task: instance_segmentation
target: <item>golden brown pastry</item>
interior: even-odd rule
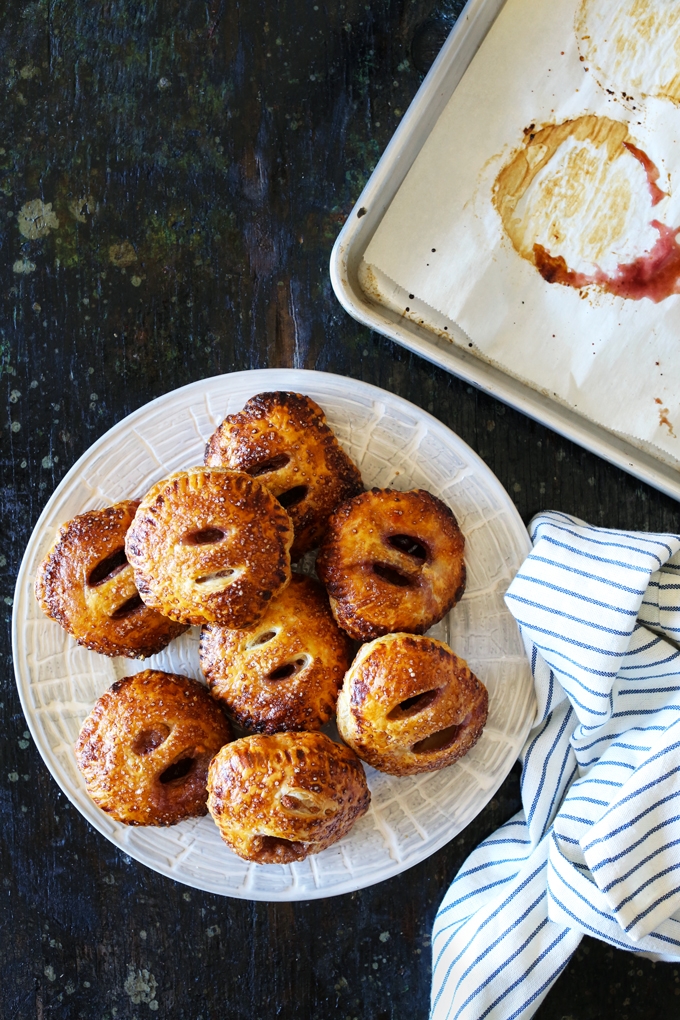
[[[223,468],[198,467],[178,472],[154,485],[140,504],[126,539],[126,553],[134,569],[138,591],[146,604],[174,620],[195,625],[216,622],[229,627],[248,627],[262,616],[270,600],[282,592],[290,581],[290,548],[294,534],[289,517],[267,488],[248,475]]]
[[[211,437],[206,447],[205,462],[209,465],[223,465],[258,477],[277,497],[293,521],[295,537],[291,553],[294,560],[320,542],[330,513],[341,503],[363,489],[359,470],[344,451],[326,423],[324,412],[311,398],[297,393],[272,392],[258,394],[248,401],[241,412],[228,416]]]
[[[38,568],[35,585],[36,597],[44,613],[63,627],[84,647],[105,655],[144,658],[160,651],[187,627],[170,620],[144,605],[135,585],[132,571],[125,554],[125,536],[139,504],[134,501],[123,501],[113,506],[81,514],[61,526],[55,543]]]
[[[487,718],[488,694],[484,686],[446,644],[427,637],[398,633],[381,637],[362,647],[346,676],[337,705],[337,723],[340,734],[362,759],[380,771],[399,776],[438,770],[453,763],[467,753],[480,737]]]
[[[401,631],[423,633],[444,617],[463,594],[465,585],[464,539],[452,511],[438,498],[423,490],[403,492],[375,488],[346,502],[332,515],[316,564],[317,573],[328,590],[332,610],[339,625],[354,638],[365,641],[387,633]]]
[[[170,826],[184,818],[206,814],[208,764],[211,759],[231,738],[230,727],[220,708],[201,683],[188,677],[146,669],[139,674],[116,681],[99,699],[81,729],[75,748],[77,764],[85,778],[88,792],[99,807],[117,820],[130,825]]]
[[[356,820],[368,810],[370,796],[363,768],[353,751],[322,734],[286,732],[275,734],[244,737],[223,748],[211,762],[208,781],[208,807],[225,842],[242,858],[260,863],[285,864],[322,851],[347,834]]]
[[[334,715],[338,692],[351,659],[350,642],[334,621],[325,592],[318,582],[299,574],[293,574],[290,584],[275,601],[270,602],[265,614],[256,626],[247,629],[233,630],[215,625],[204,626],[201,637],[200,662],[212,694],[240,727],[252,732],[272,733],[282,730],[318,730]]]

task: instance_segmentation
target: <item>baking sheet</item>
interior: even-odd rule
[[[527,136],[551,125],[582,123],[589,114],[596,126],[621,124],[632,144],[659,168],[658,190],[665,193],[654,206],[648,171],[638,157],[626,149],[612,183],[611,159],[599,160],[609,174],[598,182],[599,190],[583,199],[565,228],[570,259],[598,215],[598,194],[605,222],[622,212],[620,178],[627,187],[629,204],[624,228],[601,260],[610,274],[652,248],[658,235],[649,222],[657,219],[670,227],[680,222],[680,201],[673,185],[680,174],[680,110],[673,100],[621,92],[616,79],[625,69],[615,67],[609,78],[588,57],[595,44],[576,37],[583,0],[509,0],[444,110],[372,238],[364,255],[363,282],[380,292],[380,279],[393,281],[407,303],[411,294],[422,301],[419,320],[442,331],[448,322],[459,325],[467,337],[452,329],[454,343],[469,340],[483,357],[604,426],[664,452],[671,464],[680,455],[680,398],[674,367],[680,317],[677,293],[658,301],[621,297],[594,286],[582,289],[546,282],[532,263],[519,255],[503,225],[493,194],[500,173],[527,144]],[[650,72],[658,91],[658,50],[652,44]],[[598,23],[592,11],[586,11],[591,23]],[[589,269],[582,260],[576,269]]]

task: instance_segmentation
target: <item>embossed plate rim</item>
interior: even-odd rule
[[[113,822],[90,801],[81,802],[83,791],[75,788],[67,779],[30,702],[29,691],[31,680],[23,629],[27,619],[26,611],[37,550],[44,537],[43,530],[55,507],[80,479],[81,472],[118,436],[162,408],[171,411],[174,404],[181,404],[188,395],[196,396],[196,405],[205,400],[211,389],[224,387],[241,390],[246,386],[254,393],[268,389],[294,389],[313,394],[319,389],[334,387],[341,396],[345,390],[348,398],[356,394],[406,412],[433,433],[444,436],[448,446],[461,452],[476,478],[481,476],[488,491],[493,491],[515,527],[513,538],[528,552],[531,546],[525,527],[510,497],[488,467],[469,446],[438,419],[409,401],[371,384],[335,374],[301,369],[257,369],[209,377],[185,385],[149,401],[118,422],[84,451],[53,492],[36,523],[23,557],[16,582],[12,629],[15,674],[22,707],[34,742],[53,777],[69,800],[92,825],[124,853],[155,871],[190,887],[236,898],[265,901],[289,901],[315,899],[354,891],[395,876],[425,859],[450,840],[483,809],[506,777],[533,721],[532,703],[528,704],[523,730],[511,740],[507,737],[503,763],[492,785],[482,790],[471,814],[461,826],[451,822],[451,828],[397,862],[392,858],[376,873],[360,876],[348,875],[331,887],[298,888],[296,880],[282,892],[243,887],[226,891],[208,877],[180,875],[138,846],[131,846],[109,829]],[[161,833],[167,830],[147,829],[148,833]]]

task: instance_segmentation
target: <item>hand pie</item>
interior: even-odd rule
[[[178,472],[154,485],[140,504],[126,539],[126,554],[134,569],[138,591],[146,604],[174,620],[190,624],[218,623],[234,628],[251,626],[262,616],[270,600],[280,594],[290,581],[290,546],[294,535],[289,517],[267,488],[248,475],[223,468],[198,467]]]
[[[135,586],[132,569],[125,555],[125,537],[138,505],[136,501],[123,501],[112,506],[79,515],[61,526],[55,543],[38,569],[34,592],[44,613],[63,627],[84,647],[106,655],[145,658],[158,652],[187,628],[163,616],[144,604]]]
[[[220,708],[201,683],[186,677],[153,670],[148,670],[115,682],[99,699],[81,729],[75,750],[78,767],[85,777],[88,792],[97,805],[118,821],[131,825],[169,826],[185,818],[206,814],[208,764],[211,759],[231,738],[230,727]]]
[[[371,799],[363,768],[353,751],[322,734],[285,732],[272,735],[259,735],[242,738],[223,748],[211,762],[208,783],[209,794],[208,807],[225,842],[242,858],[264,864],[283,864],[304,859],[325,849],[347,834],[357,819],[367,811]]]
[[[452,511],[440,500],[422,489],[403,492],[374,488],[344,503],[332,515],[316,564],[318,575],[327,588],[333,613],[339,625],[355,639],[365,641],[390,632],[423,633],[444,617],[461,597],[465,586],[464,539]]]
[[[270,602],[264,615],[257,625],[239,630],[210,625],[203,628],[200,647],[201,666],[213,695],[238,725],[251,732],[273,733],[280,730],[318,730],[334,715],[338,692],[351,659],[350,642],[334,621],[325,592],[318,582],[299,574],[293,574],[290,584],[278,598]]]
[[[340,734],[362,759],[380,771],[399,776],[438,770],[451,764],[466,754],[480,737],[487,718],[488,694],[484,686],[446,644],[423,636],[398,633],[382,637],[362,647],[346,676],[338,701],[337,722]]]
[[[291,554],[294,561],[320,542],[330,513],[341,503],[363,489],[359,470],[344,451],[326,423],[323,410],[310,397],[290,392],[259,393],[247,402],[242,411],[227,417],[208,441],[205,456],[206,465],[223,465],[257,477],[275,495],[292,519],[295,536]]]

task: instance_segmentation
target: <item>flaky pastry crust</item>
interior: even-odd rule
[[[290,548],[294,534],[287,514],[265,486],[246,474],[222,468],[197,467],[177,472],[153,486],[140,504],[126,539],[126,554],[134,569],[136,584],[144,603],[174,620],[190,624],[219,623],[228,627],[248,627],[262,616],[270,600],[282,592],[290,581]]]
[[[286,732],[275,734],[244,737],[223,748],[211,762],[208,781],[208,807],[225,842],[242,858],[260,863],[286,864],[320,852],[347,834],[356,820],[368,810],[370,796],[363,768],[353,751],[322,734]]]
[[[465,585],[464,539],[453,513],[441,500],[424,490],[400,491],[375,488],[343,503],[330,518],[325,538],[317,559],[316,569],[329,594],[332,611],[339,625],[355,639],[365,641],[392,632],[423,633],[444,617],[462,596]]]
[[[203,628],[200,647],[201,666],[213,695],[237,724],[250,732],[273,733],[282,730],[317,730],[334,715],[338,692],[351,659],[350,642],[334,621],[325,592],[318,582],[299,574],[293,574],[290,584],[278,598],[270,602],[265,614],[255,627],[237,630],[211,625]]]
[[[399,776],[439,770],[462,758],[479,739],[487,719],[488,695],[486,688],[446,644],[424,636],[396,633],[379,638],[363,646],[347,674],[338,700],[337,723],[340,734],[362,759],[380,771]]]
[[[211,759],[231,738],[230,724],[203,684],[188,677],[146,669],[139,674],[116,681],[99,699],[81,729],[75,748],[77,764],[85,779],[88,792],[98,806],[116,820],[131,825],[167,826],[186,818],[206,814],[208,764]]]
[[[138,506],[137,501],[123,501],[112,506],[79,515],[61,526],[54,544],[38,568],[35,585],[36,597],[44,613],[63,627],[84,647],[105,655],[144,658],[157,653],[187,628],[145,606],[134,583],[133,571],[125,556],[125,537]]]
[[[256,476],[271,490],[288,512],[293,522],[295,537],[291,553],[294,560],[318,544],[323,534],[329,515],[341,502],[362,491],[363,487],[359,470],[342,448],[327,424],[323,410],[309,396],[288,392],[260,393],[249,400],[241,411],[227,417],[211,437],[206,447],[205,462],[209,465],[222,465]]]

